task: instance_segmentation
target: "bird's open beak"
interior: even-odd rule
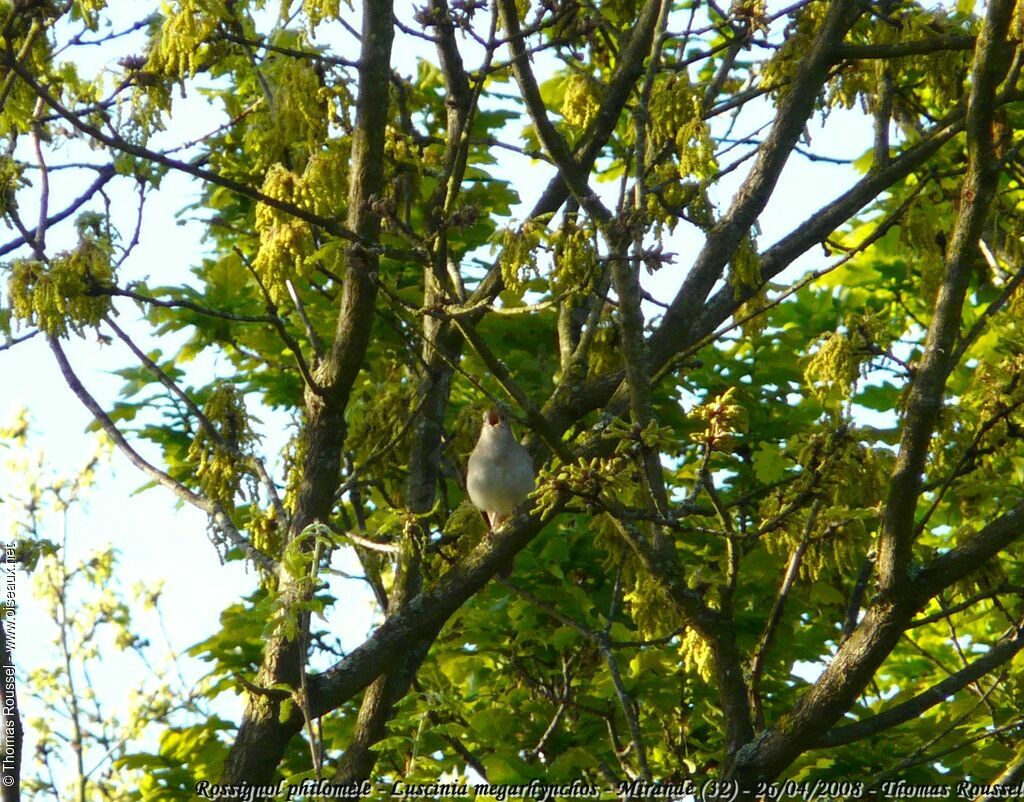
[[[494,408],[488,409],[487,417],[487,421],[490,426],[498,426],[500,422],[500,417],[497,410]]]

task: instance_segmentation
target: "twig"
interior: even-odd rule
[[[309,391],[320,396],[325,396],[325,389],[315,378],[304,356],[300,345],[288,331],[284,321],[278,313],[277,306],[265,284],[249,259],[236,247],[234,251],[253,277],[263,295],[268,314],[269,321],[292,355],[301,376]],[[289,291],[295,292],[288,281]],[[298,300],[297,294],[292,297]]]
[[[21,343],[31,339],[39,334],[40,330],[36,329],[24,335],[10,339],[6,342],[0,345],[0,352],[7,350]]]
[[[704,347],[733,329],[737,328],[772,309],[805,287],[844,265],[878,241],[893,227],[899,223],[903,215],[910,207],[912,202],[928,182],[931,175],[918,183],[900,206],[883,220],[865,237],[833,264],[810,273],[768,302],[760,304],[750,312],[732,320],[701,338],[671,359],[653,378],[657,381],[673,370],[680,361],[690,358]],[[768,282],[764,282],[758,289],[762,289]]]
[[[45,250],[45,236],[49,205],[49,174],[42,148],[42,131],[38,118],[42,109],[42,100],[37,100],[32,127],[32,142],[40,177],[40,190],[38,218],[39,222],[36,229],[36,244],[39,250]]]
[[[532,428],[547,442],[548,446],[566,462],[575,461],[571,451],[554,430],[549,422],[514,380],[508,370],[478,334],[472,324],[456,318],[455,323],[459,330],[481,358],[501,386],[523,409]]]
[[[759,729],[764,729],[765,722],[760,692],[760,687],[767,655],[784,612],[789,595],[796,581],[801,563],[809,545],[811,533],[821,508],[821,501],[816,499],[810,510],[800,543],[791,555],[785,573],[763,633],[756,649],[751,663],[750,696],[756,724]]]
[[[102,287],[95,290],[96,292],[113,296],[126,297],[144,303],[169,309],[180,308],[185,308],[203,315],[230,321],[249,323],[274,323],[271,315],[239,315],[228,313],[202,306],[191,301],[183,300],[166,301],[131,290],[117,287]]]
[[[83,120],[68,109],[20,63],[7,54],[0,52],[0,62],[20,77],[36,95],[76,129],[111,148],[164,166],[231,190],[238,194],[279,210],[317,226],[338,237],[357,244],[373,253],[391,255],[411,261],[422,261],[423,254],[406,251],[394,252],[373,242],[369,242],[331,218],[327,218],[288,202],[268,195],[243,183],[198,166],[169,157],[161,153],[129,142],[116,134],[108,134]]]
[[[167,389],[181,400],[189,411],[220,448],[230,453],[238,460],[252,464],[256,470],[268,494],[277,515],[277,520],[283,524],[289,519],[277,492],[276,486],[269,475],[262,460],[252,455],[246,455],[225,440],[220,432],[185,391],[157,364],[144,353],[113,320],[108,314],[104,319],[107,324],[136,357],[157,379]]]
[[[928,522],[937,509],[955,480],[963,474],[968,462],[978,456],[978,448],[983,438],[1002,420],[1008,420],[1010,415],[1024,404],[1024,398],[998,410],[997,414],[992,416],[981,425],[955,466],[944,479],[927,510],[915,527],[915,537],[920,536],[924,531]]]
[[[341,537],[343,537],[358,545],[373,551],[384,553],[397,554],[401,553],[401,548],[393,544],[380,543],[360,536],[350,531],[344,531],[339,533]]]
[[[269,570],[273,568],[273,563],[268,557],[257,550],[242,536],[227,513],[220,504],[202,497],[151,464],[135,451],[118,428],[94,398],[85,388],[73,370],[58,340],[48,336],[48,343],[55,356],[62,374],[69,387],[94,417],[101,427],[129,460],[156,483],[170,490],[180,499],[207,513],[216,527],[236,546],[242,549],[252,561]]]
[[[874,554],[869,554],[864,557],[850,595],[842,629],[841,642],[849,638],[857,626],[859,615],[874,567]]]
[[[948,618],[956,613],[966,610],[981,601],[996,597],[1003,594],[1009,594],[1024,595],[1024,586],[1013,585],[1004,583],[997,587],[974,595],[963,601],[949,606],[938,612],[914,619],[907,625],[907,629],[928,625]]]
[[[48,229],[72,215],[86,203],[116,175],[115,165],[106,165],[98,168],[98,173],[96,178],[90,186],[64,209],[44,221],[44,228]],[[28,243],[26,237],[22,236],[0,246],[0,257],[5,255]],[[37,235],[38,229],[33,229],[28,231],[29,239],[34,240]]]
[[[970,330],[963,336],[954,351],[952,357],[954,365],[959,363],[966,351],[980,335],[991,318],[999,312],[1024,281],[1024,266],[1021,266],[1006,284],[998,297],[989,304],[972,326]]]
[[[648,761],[639,723],[638,712],[638,707],[624,686],[619,669],[617,660],[611,649],[607,633],[599,632],[597,636],[597,643],[609,671],[614,687],[627,721],[633,746],[637,756],[643,778],[648,782],[653,782],[653,776]]]

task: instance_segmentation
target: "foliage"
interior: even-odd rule
[[[812,0],[776,12],[763,3],[613,2],[432,1],[392,22],[390,3],[175,1],[127,22],[115,4],[24,2],[0,4],[0,131],[9,145],[0,164],[0,210],[12,226],[3,317],[9,341],[41,331],[75,392],[118,446],[138,444],[147,479],[204,510],[223,556],[256,564],[258,589],[222,613],[222,628],[191,651],[208,665],[202,705],[241,696],[248,707],[238,722],[163,687],[151,700],[179,712],[138,739],[137,720],[112,756],[142,784],[104,787],[112,799],[186,799],[200,780],[401,779],[409,783],[479,775],[494,783],[698,779],[714,773],[752,787],[759,780],[896,778],[918,783],[989,782],[1020,760],[1024,562],[1022,168],[1021,6],[1002,0],[981,7]],[[538,468],[538,486],[520,515],[489,534],[464,495],[464,465],[487,405],[509,404]],[[138,642],[132,604],[103,585],[116,569],[114,551],[76,567],[57,546],[27,536],[24,550],[52,600],[83,592],[82,618],[52,614],[61,631],[117,630],[113,645],[81,644],[83,665]],[[206,251],[150,280],[132,256],[168,171],[194,177]],[[126,348],[118,397],[91,401],[59,343],[91,331]],[[357,623],[329,584],[344,557],[358,559],[374,615]],[[779,176],[806,167],[814,214],[792,221]],[[51,707],[76,698],[70,668],[56,678],[29,677]],[[210,114],[208,136],[183,135],[182,119],[198,101]],[[110,61],[90,74],[78,54],[91,30]],[[363,647],[341,654],[331,636],[371,626]],[[61,220],[78,218],[78,244],[60,251]],[[140,199],[132,215],[104,199],[115,190]],[[836,158],[835,128],[850,128],[848,159]],[[772,203],[786,213],[788,229],[767,231]],[[68,175],[92,181],[83,200]]]
[[[30,419],[23,413],[3,432],[8,449],[3,470],[9,480],[4,500],[10,511],[20,510],[15,522],[20,564],[34,574],[33,595],[46,627],[31,634],[42,642],[47,661],[24,668],[21,710],[32,709],[25,717],[31,749],[26,752],[22,788],[29,798],[102,798],[127,800],[143,798],[155,789],[154,778],[170,769],[166,756],[160,758],[160,772],[148,775],[138,770],[147,765],[140,750],[152,735],[151,722],[164,721],[168,728],[159,736],[165,756],[174,755],[170,746],[191,731],[201,739],[219,727],[203,697],[209,695],[203,686],[186,687],[176,653],[168,642],[158,643],[141,633],[155,618],[165,636],[162,587],[137,585],[128,589],[120,579],[120,551],[110,545],[76,557],[74,517],[80,514],[89,491],[105,469],[107,447],[71,476],[53,474],[43,453],[32,449]],[[111,698],[109,680],[116,671],[136,677],[123,698]],[[188,778],[183,765],[201,765],[194,744],[180,751],[179,777]]]

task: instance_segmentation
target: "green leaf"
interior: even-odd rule
[[[760,482],[767,484],[774,483],[784,476],[787,466],[787,461],[784,456],[782,449],[773,443],[762,443],[754,453],[753,459],[755,475]]]

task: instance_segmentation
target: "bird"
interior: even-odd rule
[[[470,500],[486,517],[492,531],[508,519],[534,488],[534,473],[532,460],[526,449],[515,439],[506,412],[493,407],[484,412],[480,436],[468,460],[467,479],[467,489]]]

